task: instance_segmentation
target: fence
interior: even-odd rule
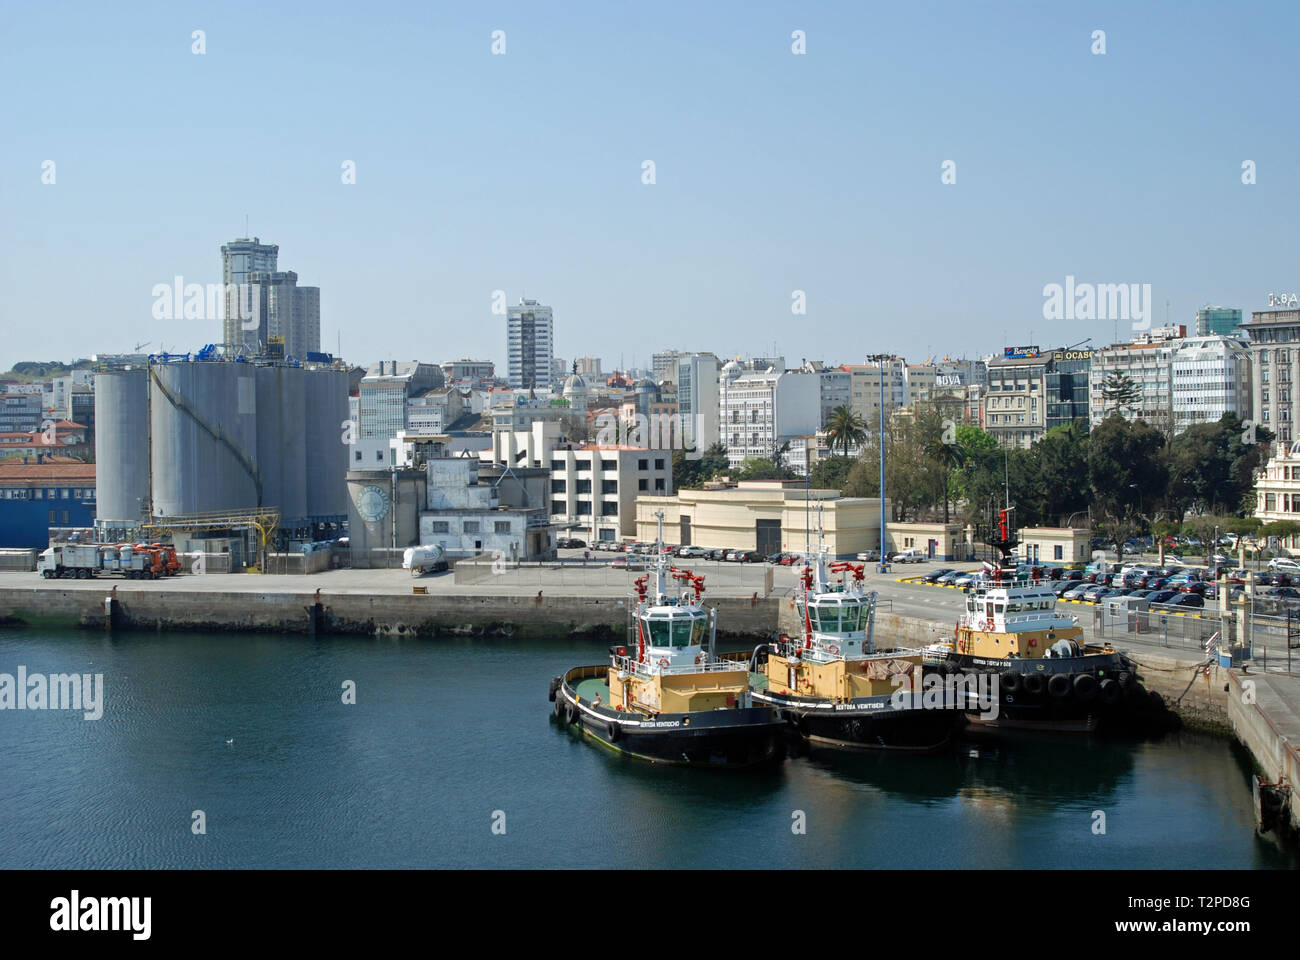
[[[1153,606],[1149,611],[1130,612],[1125,623],[1108,622],[1100,606],[1094,609],[1092,630],[1096,637],[1112,641],[1134,641],[1155,646],[1204,653],[1207,639],[1218,632],[1221,636],[1233,636],[1240,632],[1249,638],[1251,653],[1249,661],[1258,669],[1300,675],[1300,619],[1258,615],[1247,609],[1243,630],[1235,612],[1226,631],[1216,608],[1179,614]]]
[[[505,590],[545,589],[552,591],[569,590],[580,593],[585,590],[598,589],[603,593],[631,593],[634,589],[634,581],[650,572],[650,565],[633,560],[630,567],[613,567],[607,561],[595,560],[584,562],[580,559],[536,562],[511,562],[504,559],[493,560],[489,555],[481,555],[473,560],[459,560],[454,565],[454,580],[457,585],[496,585]],[[705,577],[706,595],[746,596],[756,594],[762,599],[771,594],[773,587],[773,569],[767,564],[731,564],[709,561],[682,561],[678,567]]]

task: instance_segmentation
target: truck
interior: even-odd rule
[[[422,545],[415,547],[407,548],[403,555],[403,568],[411,570],[412,577],[422,575],[427,572],[437,572],[444,571],[448,568],[443,547],[439,545]]]
[[[150,550],[140,550],[129,544],[110,545],[90,544],[56,544],[49,547],[39,555],[35,570],[46,579],[63,578],[89,579],[101,573],[119,574],[129,579],[156,579],[164,572],[160,555]]]

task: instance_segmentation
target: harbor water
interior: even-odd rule
[[[1248,756],[1231,740],[1186,734],[1141,741],[1070,736],[962,743],[935,755],[818,753],[791,758],[776,768],[742,773],[659,767],[613,755],[551,723],[547,681],[573,665],[602,662],[606,649],[595,643],[515,640],[383,640],[239,634],[45,632],[0,630],[0,673],[103,675],[103,715],[97,721],[70,710],[0,710],[0,868],[596,867],[601,868],[1221,868],[1296,867],[1294,856],[1254,836]]]

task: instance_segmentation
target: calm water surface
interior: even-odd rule
[[[791,760],[775,770],[744,774],[659,768],[614,756],[550,724],[546,688],[550,677],[575,664],[600,662],[604,647],[578,642],[324,639],[256,635],[124,634],[114,638],[83,632],[0,631],[0,671],[103,673],[106,687],[104,718],[91,722],[72,712],[0,711],[0,867],[923,867],[1198,868],[1296,867],[1295,859],[1253,835],[1248,756],[1230,741],[1184,734],[1150,742],[1036,738],[959,747],[935,756],[825,754]],[[341,703],[342,683],[356,682],[356,706]],[[191,833],[194,810],[206,813],[207,835]],[[790,831],[795,810],[805,813],[807,834]],[[505,835],[492,834],[494,810],[505,813]],[[1106,833],[1093,834],[1094,811],[1104,811]]]

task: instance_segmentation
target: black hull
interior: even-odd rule
[[[1033,730],[1087,733],[1102,729],[1136,731],[1150,726],[1153,713],[1163,711],[1163,701],[1142,686],[1133,665],[1119,652],[1067,658],[989,659],[954,653],[939,667],[927,670],[942,675],[983,675],[998,678],[998,711],[994,717],[972,709],[964,716],[971,732],[1002,730]]]
[[[565,682],[557,688],[553,715],[557,722],[617,753],[652,763],[727,769],[744,769],[779,763],[786,755],[786,726],[774,710],[766,707],[722,710],[688,714],[662,714],[652,718],[620,712],[590,703],[577,696],[572,687]]]
[[[887,697],[836,705],[828,701],[764,693],[755,697],[777,708],[796,734],[810,743],[841,749],[913,751],[918,752],[938,750],[948,743],[960,722],[959,712],[950,708],[928,709],[915,708],[899,709],[890,705]]]

